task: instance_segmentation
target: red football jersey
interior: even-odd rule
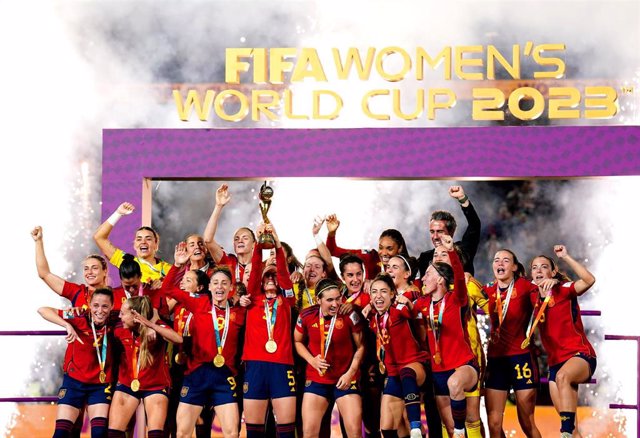
[[[283,250],[281,248],[276,251],[276,264],[277,280],[280,288],[284,290],[284,294],[271,299],[267,299],[261,288],[262,278],[262,269],[252,269],[249,278],[248,292],[252,300],[251,304],[247,308],[247,324],[245,334],[245,341],[242,359],[245,361],[252,360],[286,364],[293,365],[292,337],[291,324],[291,308],[296,305],[296,301],[288,271]],[[273,339],[277,345],[277,349],[273,354],[266,351],[266,344],[269,339],[265,306],[268,306],[269,314],[273,315],[276,305],[275,322],[273,329]],[[262,250],[260,245],[256,243],[252,257],[252,266],[261,266],[262,260]]]
[[[93,384],[103,383],[99,379],[101,369],[98,357],[97,345],[101,358],[105,359],[104,371],[106,375],[106,383],[110,382],[112,377],[113,353],[113,330],[111,325],[106,325],[95,327],[96,337],[94,338],[89,311],[81,308],[72,308],[64,310],[58,310],[58,314],[73,326],[79,338],[84,344],[77,341],[68,344],[65,354],[63,369],[66,374],[82,383]],[[106,352],[104,345],[106,336]]]
[[[419,298],[414,305],[414,312],[425,321],[433,372],[449,371],[467,363],[476,358],[470,346],[467,329],[468,311],[468,297],[463,268],[455,251],[450,251],[449,255],[454,273],[454,291],[447,292],[441,300],[433,303],[433,321],[431,317],[432,296],[428,295]],[[434,328],[439,332],[439,341],[436,346],[436,334]],[[442,310],[442,318],[440,319],[440,310]],[[434,357],[438,352],[440,357]]]
[[[328,350],[325,355],[325,359],[330,365],[325,374],[321,375],[308,363],[306,369],[306,379],[319,383],[328,384],[336,384],[339,379],[350,367],[355,351],[353,342],[352,333],[362,331],[362,324],[357,312],[353,311],[344,315],[337,314]],[[304,335],[304,343],[314,357],[321,353],[321,344],[319,305],[314,305],[304,310],[297,320],[296,330]],[[332,318],[324,316],[324,326],[325,336],[328,336]],[[360,377],[358,372],[353,376],[356,380]]]
[[[167,342],[158,334],[155,340],[149,342],[149,350],[153,358],[153,363],[144,368],[140,368],[140,351],[142,339],[127,328],[120,325],[114,331],[115,336],[118,340],[121,347],[120,359],[118,377],[118,382],[130,387],[132,381],[135,377],[135,370],[138,369],[137,375],[140,385],[140,390],[153,390],[162,389],[170,386],[171,381],[166,353]],[[159,326],[168,327],[161,321],[156,321]]]
[[[548,355],[548,365],[552,366],[563,362],[580,353],[595,357],[596,353],[586,336],[582,321],[574,282],[568,282],[561,285],[556,285],[552,291],[552,297],[549,301],[544,315],[538,325],[543,345]],[[543,299],[536,295],[534,315],[542,305]]]
[[[533,310],[532,301],[532,294],[537,295],[538,291],[537,286],[525,278],[520,278],[515,281],[509,305],[501,327],[499,321],[497,301],[498,286],[496,281],[483,286],[484,293],[489,297],[489,307],[491,323],[491,338],[488,349],[488,357],[496,357],[516,355],[531,351],[531,346],[525,349],[520,348],[526,337],[526,330]],[[500,298],[504,308],[508,290],[500,291]]]
[[[382,336],[384,351],[384,363],[388,376],[399,376],[400,369],[413,362],[423,362],[427,360],[428,356],[426,352],[421,349],[418,342],[414,336],[410,324],[410,320],[412,316],[407,306],[403,305],[392,305],[388,311],[388,317],[385,325],[384,322],[384,315],[379,315],[375,310],[371,312],[369,316],[371,329]]]
[[[187,328],[192,340],[192,351],[187,360],[187,369],[184,374],[189,374],[204,363],[212,363],[218,352],[216,335],[213,320],[213,313],[211,309],[207,312],[200,312],[194,313]],[[229,302],[229,327],[222,351],[225,361],[225,365],[231,370],[233,375],[237,375],[238,369],[237,363],[239,336],[245,324],[246,316],[246,309],[239,306],[231,306]],[[225,308],[216,306],[216,313],[220,340],[222,343],[225,327]]]

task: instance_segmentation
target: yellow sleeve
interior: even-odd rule
[[[470,300],[483,310],[485,314],[489,315],[488,301],[489,303],[488,297],[484,293],[482,288],[482,284],[478,282],[478,280],[473,277],[470,277],[467,287],[468,293]]]
[[[116,248],[116,250],[109,261],[113,265],[118,268],[119,268],[123,260],[124,255],[124,251],[118,248]]]

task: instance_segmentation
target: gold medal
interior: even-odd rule
[[[180,352],[175,355],[174,360],[176,364],[183,365],[186,361],[186,355],[184,352]]]
[[[105,383],[106,379],[106,374],[102,369],[99,374],[99,379],[101,383]]]
[[[530,339],[528,338],[524,340],[521,345],[521,349],[526,349],[529,345],[530,343]]]
[[[385,374],[386,370],[386,368],[383,362],[379,362],[379,370],[381,374]]]
[[[275,353],[277,349],[277,345],[275,341],[273,340],[268,340],[265,345],[266,351],[269,353]]]
[[[441,357],[440,352],[436,352],[434,356],[433,357],[435,363],[439,365],[442,361]]]
[[[213,363],[216,367],[220,368],[221,367],[225,364],[225,359],[223,355],[219,354],[217,354],[214,358]]]
[[[131,383],[131,389],[133,392],[137,392],[140,388],[140,383],[138,379],[133,379]]]

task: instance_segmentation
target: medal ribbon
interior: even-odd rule
[[[132,369],[133,373],[133,380],[137,380],[138,378],[140,368],[139,353],[139,349],[138,345],[135,345],[132,359],[133,365]],[[134,337],[134,339],[134,345],[136,341]]]
[[[384,363],[385,349],[384,350],[385,340],[381,332],[386,329],[387,324],[389,316],[388,310],[383,317],[382,325],[380,325],[378,319],[378,315],[374,315],[374,323],[376,331],[377,355],[379,361]]]
[[[526,331],[526,338],[522,345],[526,344],[528,345],[530,338],[535,330],[540,320],[543,315],[548,304],[552,296],[551,290],[545,298],[536,315],[534,320],[534,316],[533,312]]]
[[[512,280],[509,285],[508,288],[504,303],[502,301],[501,296],[501,292],[498,285],[497,288],[496,301],[499,321],[498,328],[499,329],[503,322],[506,317],[515,282],[515,280]]]
[[[182,333],[184,329],[186,323],[183,319],[183,316],[186,309],[183,306],[180,310],[178,317],[178,328],[177,332],[180,333]]]
[[[434,303],[431,299],[429,310],[429,322],[432,330],[434,334],[435,342],[435,346],[436,354],[438,354],[441,349],[440,348],[441,324],[442,326],[443,314],[445,309],[446,303],[446,295],[442,298],[442,302],[439,309],[438,319],[436,323],[434,316]]]
[[[330,327],[325,339],[325,327],[324,316],[321,310],[318,312],[320,313],[319,320],[320,335],[321,343],[320,341],[321,353],[321,358],[326,359],[331,341],[332,335],[334,330],[335,322],[337,318],[337,315],[333,317],[330,323]]]
[[[217,351],[218,355],[222,355],[222,351],[227,339],[229,324],[230,307],[227,302],[225,309],[224,329],[223,330],[222,340],[220,337],[220,332],[218,324],[217,314],[215,305],[213,305],[212,310],[212,315],[215,333],[216,339]]]
[[[273,312],[270,311],[269,306],[268,299],[264,300],[265,311],[267,330],[269,340],[273,342],[273,333],[277,317],[277,313],[278,301],[276,296],[273,306]]]
[[[184,336],[190,336],[189,327],[190,329],[190,322],[193,316],[193,313],[190,313],[187,318],[186,323],[185,321],[184,328],[182,334]]]
[[[236,262],[235,271],[235,277],[236,283],[242,282],[241,281],[240,274],[240,262],[238,261]]]
[[[91,326],[94,340],[94,344],[96,349],[97,357],[99,363],[100,369],[103,373],[105,367],[107,352],[107,341],[106,330],[107,328],[105,323],[104,332],[100,338],[102,341],[102,353],[100,350],[99,341],[93,320],[91,322]]]
[[[356,293],[347,298],[346,303],[351,303],[355,301],[360,295],[363,292],[361,291],[360,291]]]

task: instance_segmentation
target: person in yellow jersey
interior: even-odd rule
[[[136,232],[133,243],[133,247],[135,251],[135,259],[140,264],[142,275],[141,281],[144,283],[152,283],[157,281],[157,288],[161,286],[161,281],[172,265],[156,257],[159,246],[159,235],[153,228],[146,226],[141,226]],[[117,222],[124,216],[130,215],[135,209],[132,203],[125,202],[120,204],[114,213],[104,222],[100,225],[94,234],[94,240],[99,248],[114,266],[119,267],[123,260],[125,253],[122,249],[118,248],[109,240],[109,236]]]
[[[465,277],[470,308],[469,317],[467,328],[470,345],[477,359],[480,369],[480,374],[479,381],[482,381],[486,364],[486,360],[483,349],[477,324],[477,309],[480,308],[488,315],[488,299],[484,294],[482,290],[482,284],[469,273],[465,273]],[[465,393],[467,402],[466,419],[466,429],[468,438],[478,438],[486,436],[480,416],[480,402],[481,390],[479,384],[474,391]],[[434,249],[433,263],[442,262],[450,265],[451,264],[448,252],[442,245]],[[454,249],[464,265],[464,255],[456,245]],[[442,436],[448,436],[443,425]]]

